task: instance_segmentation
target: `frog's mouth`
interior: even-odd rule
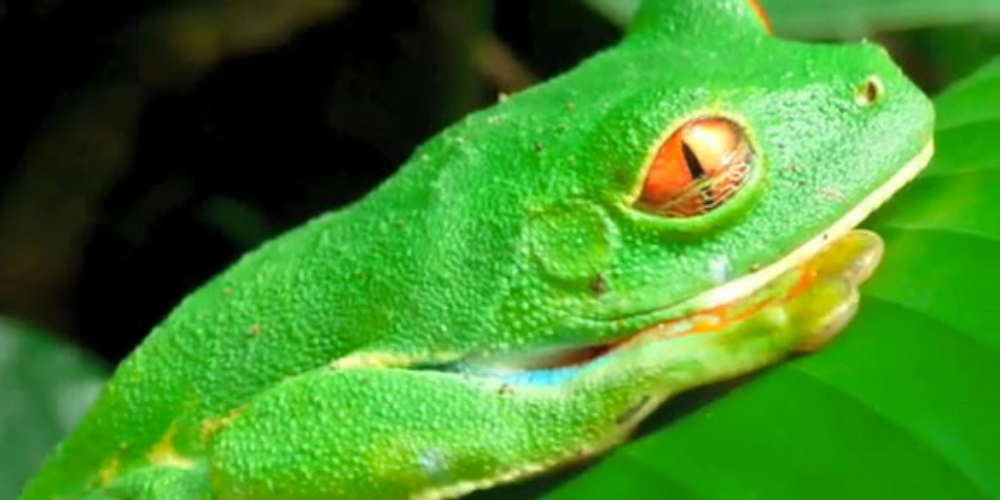
[[[883,184],[827,229],[772,264],[677,304],[629,319],[640,325],[630,334],[606,343],[553,349],[487,359],[465,360],[455,367],[461,371],[497,377],[512,383],[550,384],[564,381],[595,362],[626,349],[632,349],[647,343],[721,331],[745,321],[769,307],[793,308],[815,316],[805,323],[810,326],[800,334],[796,350],[807,351],[819,348],[836,336],[856,313],[859,299],[858,288],[872,273],[881,259],[883,248],[882,239],[873,232],[853,229],[911,180],[927,165],[933,153],[933,142],[928,142],[921,152]]]

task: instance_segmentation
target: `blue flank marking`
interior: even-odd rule
[[[563,367],[520,371],[515,373],[503,374],[490,370],[479,368],[474,365],[459,363],[430,367],[431,370],[461,374],[473,377],[480,377],[494,380],[503,384],[514,385],[527,385],[539,387],[548,387],[555,386],[565,383],[583,372],[595,369],[607,363],[607,356],[602,356],[580,365]]]
[[[531,370],[504,376],[499,379],[501,382],[516,385],[553,386],[564,383],[582,372],[596,368],[608,361],[602,356],[583,365],[551,369]]]
[[[581,371],[582,367],[571,367],[567,368],[548,369],[527,371],[509,375],[500,378],[500,382],[516,385],[555,386],[567,381]]]

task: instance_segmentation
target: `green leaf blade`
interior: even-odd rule
[[[996,104],[1000,93],[1000,59],[995,59],[974,74],[943,92],[936,100],[938,114],[937,119],[937,127],[940,132],[960,125],[996,119],[1000,119],[1000,107]],[[1000,7],[1000,2],[995,3]]]

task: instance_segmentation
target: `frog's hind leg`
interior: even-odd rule
[[[502,384],[433,371],[355,368],[339,371],[331,368],[318,370],[288,379],[257,397],[213,437],[209,453],[209,475],[219,497],[246,500],[394,500],[454,498],[471,491],[538,473],[568,453],[580,453],[574,445],[594,439],[587,434],[594,424],[567,399],[563,391],[521,391]]]
[[[771,308],[716,333],[690,336],[626,349],[580,367],[570,367],[564,378],[511,376],[432,366],[410,368],[324,367],[289,378],[269,388],[230,416],[210,440],[207,454],[209,479],[220,498],[246,500],[442,500],[523,478],[600,453],[625,439],[632,428],[659,403],[678,391],[746,373],[770,363],[786,354],[800,338],[783,308]]]

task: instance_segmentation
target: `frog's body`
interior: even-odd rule
[[[22,499],[348,499],[445,498],[526,476],[612,447],[661,401],[680,390],[738,375],[780,359],[819,331],[836,330],[850,315],[857,284],[872,264],[878,243],[854,232],[817,258],[826,238],[837,239],[920,169],[930,154],[931,107],[877,46],[811,46],[771,38],[747,0],[649,0],[623,43],[590,59],[569,73],[470,116],[425,144],[395,176],[357,205],[321,217],[261,247],[187,298],[120,367],[84,423],[54,454]],[[699,201],[670,213],[636,203],[655,187],[646,178],[681,126],[706,118],[743,138],[746,169],[725,196],[698,189]]]

